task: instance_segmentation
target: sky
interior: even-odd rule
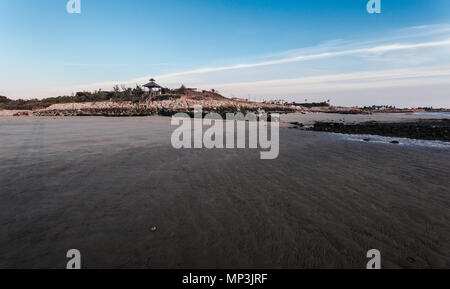
[[[284,99],[297,102],[330,100],[332,104],[350,106],[377,105],[394,105],[398,107],[417,107],[421,106],[450,107],[450,0],[381,0],[381,13],[369,14],[366,8],[368,0],[312,0],[308,1],[230,0],[108,0],[81,0],[81,14],[69,14],[66,10],[67,0],[0,0],[0,94],[15,99],[21,98],[28,99],[71,94],[82,90],[111,89],[116,84],[132,87],[145,84],[151,76],[161,85],[173,88],[183,85],[203,89],[215,89],[227,97],[240,97],[258,101],[264,99]]]

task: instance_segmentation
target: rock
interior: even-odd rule
[[[399,144],[399,141],[394,140],[389,143],[393,144]]]
[[[299,122],[292,122],[291,124],[295,125],[300,128],[304,127],[304,124]]]
[[[372,139],[369,138],[364,138],[363,141],[368,142]]]
[[[349,134],[354,134],[377,135],[391,137],[397,137],[417,139],[433,140],[450,141],[450,120],[446,119],[442,119],[438,120],[420,120],[409,122],[387,123],[366,122],[358,123],[344,124],[329,122],[316,122],[311,130],[316,131],[331,132]],[[394,140],[393,144],[399,144],[400,142]]]

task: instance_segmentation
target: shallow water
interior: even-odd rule
[[[367,141],[374,143],[388,144],[392,145],[394,140],[399,143],[396,145],[404,146],[419,147],[440,149],[448,151],[450,150],[450,142],[446,142],[437,140],[426,140],[406,138],[394,137],[389,137],[376,135],[360,134],[351,134],[329,133],[350,141],[367,142]]]
[[[412,114],[415,114],[413,115],[426,116],[436,116],[440,117],[441,116],[450,117],[450,112],[416,112]]]
[[[280,156],[275,160],[259,160],[259,150],[174,150],[170,144],[170,119],[159,117],[138,118],[0,118],[0,268],[65,268],[67,250],[74,248],[81,250],[83,268],[365,268],[367,250],[374,248],[381,250],[383,268],[441,268],[450,266],[450,191],[449,187],[450,155],[448,150],[424,146],[390,145],[384,143],[352,141],[338,135],[280,128]]]

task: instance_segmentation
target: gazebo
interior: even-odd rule
[[[148,93],[150,98],[151,99],[157,96],[160,96],[161,94],[162,87],[155,82],[155,79],[151,78],[149,83],[142,85],[150,90],[149,91]]]

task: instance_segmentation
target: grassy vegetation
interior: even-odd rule
[[[310,103],[295,103],[295,102],[292,104],[299,106],[308,107],[306,108],[317,107],[329,107],[330,105],[329,101],[325,102],[323,102],[315,103],[316,102]]]
[[[142,87],[138,86],[134,89],[128,88],[120,88],[116,85],[113,91],[101,91],[101,90],[93,92],[78,92],[72,96],[63,96],[47,98],[39,100],[40,99],[21,100],[23,99],[16,100],[12,100],[4,96],[0,96],[0,109],[11,110],[29,110],[46,108],[54,104],[69,103],[95,102],[106,101],[126,101],[139,102],[143,97],[145,93]],[[168,89],[163,89],[163,95],[159,97],[159,100],[174,98],[179,98],[179,96],[174,94]]]

